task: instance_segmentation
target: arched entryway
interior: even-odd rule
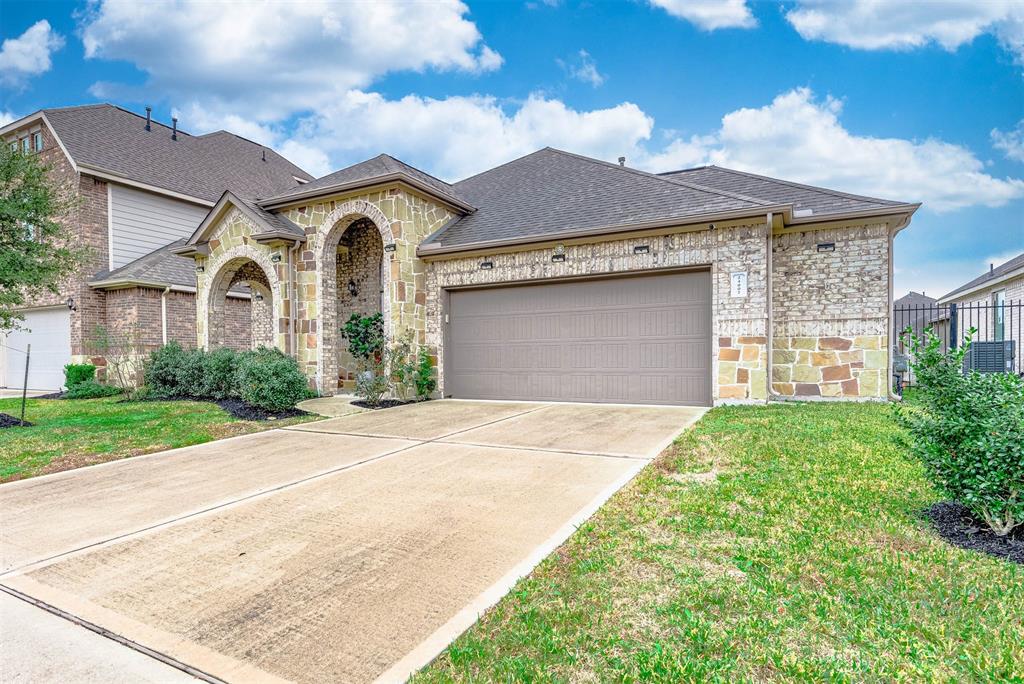
[[[260,264],[248,257],[238,256],[225,261],[214,274],[208,292],[206,349],[229,347],[240,351],[262,347],[276,346],[280,305],[274,294],[275,288],[271,282],[272,276]]]
[[[354,383],[356,364],[347,351],[347,342],[339,330],[354,312],[362,315],[383,314],[386,336],[391,338],[390,291],[390,266],[384,246],[392,243],[390,229],[385,218],[371,205],[360,203],[359,207],[344,205],[337,208],[325,221],[317,261],[321,335],[318,353],[319,385],[322,394],[331,395],[340,388]]]

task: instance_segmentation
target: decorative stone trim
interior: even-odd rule
[[[205,267],[205,272],[199,280],[197,303],[197,319],[204,323],[199,330],[200,345],[205,349],[210,349],[212,319],[211,314],[219,313],[221,302],[230,284],[230,278],[224,283],[225,277],[235,275],[235,271],[230,269],[233,262],[246,261],[254,262],[265,273],[271,296],[271,307],[273,320],[277,322],[275,329],[275,343],[278,349],[288,353],[288,323],[285,317],[283,303],[286,294],[283,289],[275,266],[264,248],[256,248],[246,243],[229,248],[215,256]]]
[[[848,337],[834,336],[808,337],[774,337],[773,345],[772,387],[774,392],[783,396],[801,398],[885,399],[887,395],[888,344],[886,334]]]
[[[319,339],[312,335],[306,338],[317,345],[316,384],[321,394],[333,394],[338,388],[340,333],[340,323],[337,306],[336,252],[340,238],[354,221],[363,218],[369,219],[379,231],[383,245],[394,243],[394,238],[389,220],[375,205],[365,200],[355,199],[338,204],[326,217],[316,230],[313,267],[316,272],[316,286],[315,305],[319,320]],[[390,341],[394,336],[394,324],[391,314],[391,273],[389,254],[383,251],[380,273],[380,287],[384,294],[381,298],[381,312],[383,316],[385,337]]]

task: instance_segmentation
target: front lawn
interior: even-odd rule
[[[303,416],[274,421],[247,421],[236,419],[213,403],[188,401],[150,402],[123,402],[119,397],[85,400],[28,400],[26,418],[33,426],[0,429],[0,482],[168,449],[196,444],[226,437],[312,420],[318,416]],[[20,410],[20,399],[0,399],[0,411],[18,417]]]
[[[897,444],[901,434],[885,404],[805,404],[715,408],[604,508],[454,644],[415,681],[856,681],[1024,681],[1024,566],[949,546],[931,531],[918,512],[940,498]],[[718,477],[690,478],[683,474],[716,471]]]

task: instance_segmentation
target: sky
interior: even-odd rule
[[[224,128],[274,148],[316,176],[385,152],[452,182],[549,145],[654,172],[710,163],[860,194],[924,204],[896,241],[896,297],[911,289],[937,297],[1024,250],[1024,3],[1019,0],[775,0],[677,0],[474,2],[252,2],[89,0],[82,2],[0,0],[0,125],[43,108],[107,101],[141,113],[148,104],[162,122],[178,115],[180,128],[196,134]]]

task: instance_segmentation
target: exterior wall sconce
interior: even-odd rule
[[[69,297],[65,303],[70,311],[77,311],[77,307],[75,302],[73,298]]]
[[[480,263],[480,269],[483,270],[488,270],[493,269],[494,266],[493,261],[484,261]]]
[[[650,245],[638,245],[633,247],[633,254],[646,254],[650,253]]]
[[[356,284],[354,280],[350,280],[347,287],[349,294],[353,297],[358,296],[358,289]]]
[[[557,253],[552,255],[551,260],[553,262],[566,262],[566,254],[559,254]]]
[[[204,266],[200,265],[196,266],[195,271],[198,274],[203,274],[205,270]]]
[[[255,292],[253,296],[254,301],[258,302],[262,302],[264,299],[263,295],[258,292]]]
[[[271,256],[271,262],[273,263],[277,263],[281,262],[282,258],[280,254],[281,253],[276,253]]]
[[[817,252],[821,253],[828,252],[835,252],[835,243],[818,243],[817,246]]]
[[[384,245],[384,252],[391,253],[395,252],[397,247],[395,243],[389,243]]]

